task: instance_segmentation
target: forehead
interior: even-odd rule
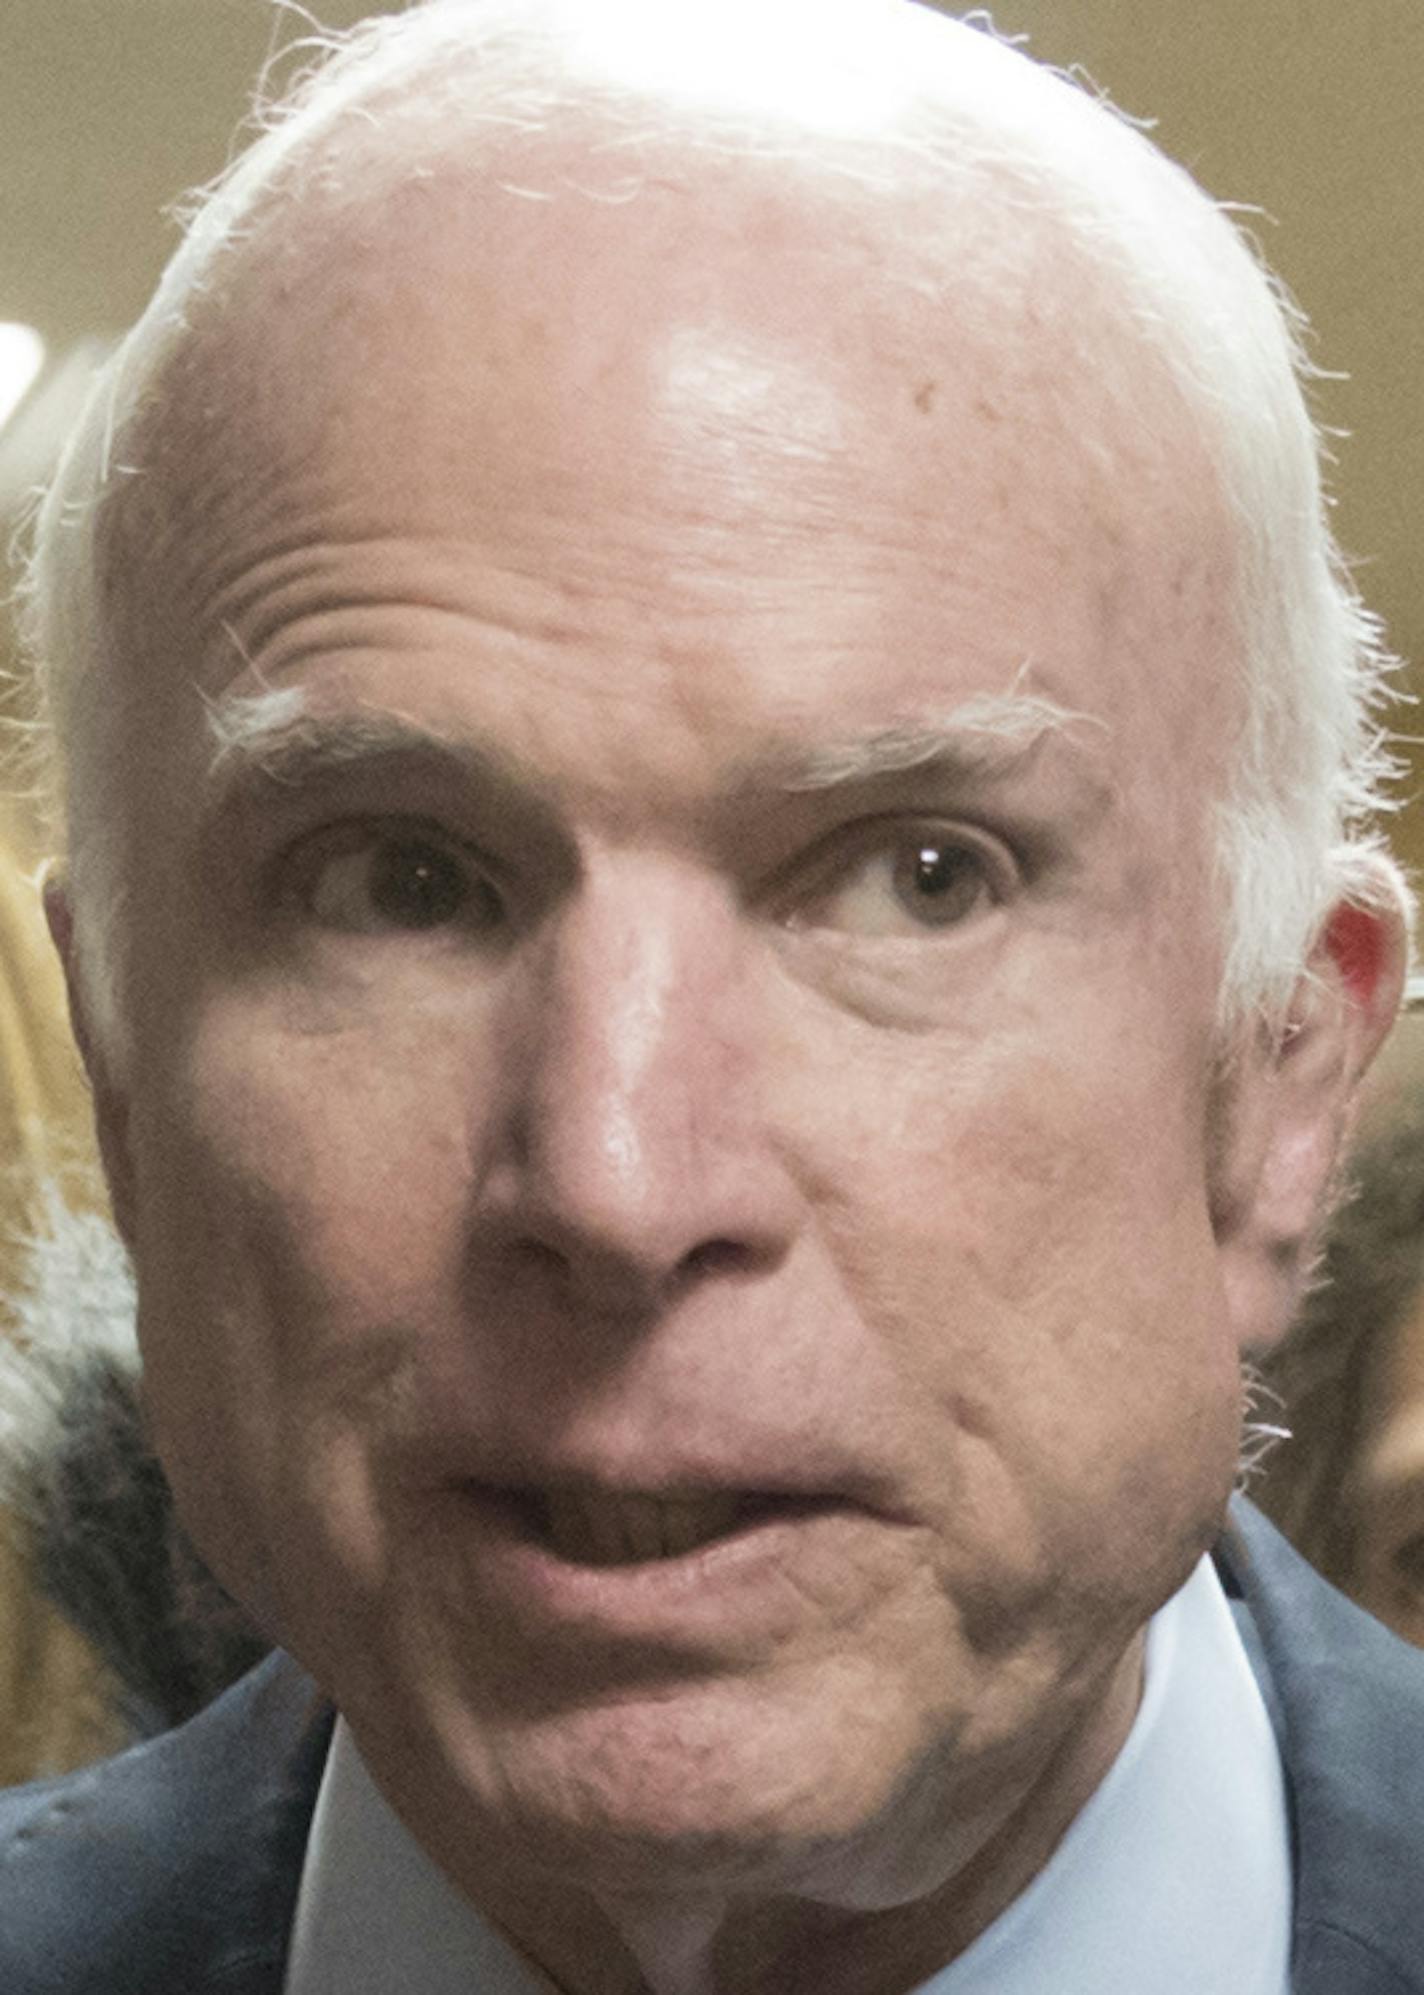
[[[749,678],[789,726],[804,724],[811,651],[817,692],[852,718],[882,719],[886,659],[898,672],[894,705],[943,702],[946,663],[1002,687],[1024,668],[1050,677],[1062,653],[1100,665],[1094,697],[1110,715],[1141,699],[1130,678],[1150,673],[1153,712],[1175,667],[1147,626],[1167,614],[1192,632],[1194,679],[1179,685],[1197,725],[1229,595],[1230,549],[1209,469],[1165,363],[1133,329],[1121,298],[1050,213],[1026,214],[987,170],[850,172],[838,160],[699,156],[645,145],[632,186],[587,134],[496,146],[464,140],[418,174],[399,170],[399,141],[388,134],[343,158],[343,184],[369,192],[325,206],[319,194],[276,211],[197,313],[146,443],[142,539],[165,550],[163,586],[146,592],[206,692],[228,683],[244,661],[279,674],[310,648],[313,612],[420,600],[549,635],[579,627],[603,652],[583,690],[615,696],[618,658],[679,670],[688,700]],[[480,565],[495,582],[487,603],[471,580]]]

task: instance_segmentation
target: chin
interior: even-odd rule
[[[877,1842],[925,1756],[923,1735],[885,1698],[873,1716],[851,1713],[822,1685],[807,1683],[804,1696],[769,1694],[766,1685],[711,1682],[658,1687],[514,1725],[451,1709],[391,1778],[377,1771],[414,1828],[429,1840],[432,1812],[477,1824],[508,1862],[599,1892],[809,1888],[828,1866],[866,1838]]]

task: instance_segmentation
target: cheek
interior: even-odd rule
[[[1080,1327],[1111,1335],[1124,1301],[1148,1291],[1167,1304],[1212,1259],[1202,1118],[1192,1112],[1193,1088],[1182,1077],[1130,1074],[1084,1047],[1050,1058],[1021,1042],[1000,1051],[971,1045],[946,1052],[939,1043],[898,1069],[885,1064],[866,1077],[842,1062],[837,1085],[806,1104],[808,1182],[842,1253],[854,1258],[866,1279],[889,1281],[914,1300],[911,1319],[952,1304],[962,1283],[998,1313],[1070,1324],[1069,1292],[1093,1298]]]
[[[915,1087],[911,1107],[887,1085],[854,1136],[841,1129],[829,1147],[857,1160],[853,1178],[820,1184],[823,1235],[865,1322],[894,1355],[906,1405],[918,1409],[921,1456],[941,1450],[945,1531],[952,1547],[988,1532],[1045,1571],[1082,1552],[1080,1537],[1183,1523],[1191,1541],[1206,1535],[1230,1485],[1238,1440],[1239,1378],[1206,1203],[1203,1145],[1186,1081],[1069,1055],[1052,1063],[1023,1053],[1002,1063],[965,1060],[952,1087]]]
[[[477,1040],[456,1021],[413,1006],[397,1027],[386,1016],[363,1026],[308,1033],[273,1031],[260,1016],[250,1024],[213,1008],[182,1059],[167,1061],[135,1094],[147,1109],[135,1133],[145,1177],[140,1189],[146,1216],[169,1242],[178,1231],[167,1216],[177,1208],[229,1257],[280,1286],[290,1283],[303,1311],[318,1308],[330,1285],[389,1311],[423,1265],[468,1187],[474,1136],[467,1105],[488,1090]]]
[[[467,1087],[457,1087],[441,1033],[421,1033],[419,1056],[341,1035],[333,1039],[274,1041],[213,1030],[135,1099],[145,1104],[131,1132],[140,1183],[135,1257],[140,1281],[146,1395],[155,1437],[191,1530],[230,1588],[271,1616],[291,1518],[323,1477],[358,1536],[364,1468],[348,1438],[395,1396],[413,1344],[456,1309],[471,1149],[463,1105],[481,1078],[460,1061]]]

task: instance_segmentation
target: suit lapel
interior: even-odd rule
[[[1293,1995],[1424,1995],[1424,1659],[1330,1589],[1249,1504],[1238,1502],[1217,1553],[1217,1564],[1277,1729],[1290,1794],[1295,1880]]]

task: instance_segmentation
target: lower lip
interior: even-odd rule
[[[837,1621],[836,1601],[864,1591],[867,1539],[890,1530],[889,1523],[856,1506],[836,1502],[793,1504],[771,1510],[737,1530],[678,1556],[619,1564],[586,1564],[566,1559],[530,1532],[508,1501],[478,1488],[463,1486],[453,1492],[458,1513],[444,1517],[439,1539],[445,1552],[457,1542],[482,1603],[516,1630],[542,1640],[552,1637],[692,1652],[725,1645],[729,1639],[761,1641],[807,1622],[809,1601]]]

